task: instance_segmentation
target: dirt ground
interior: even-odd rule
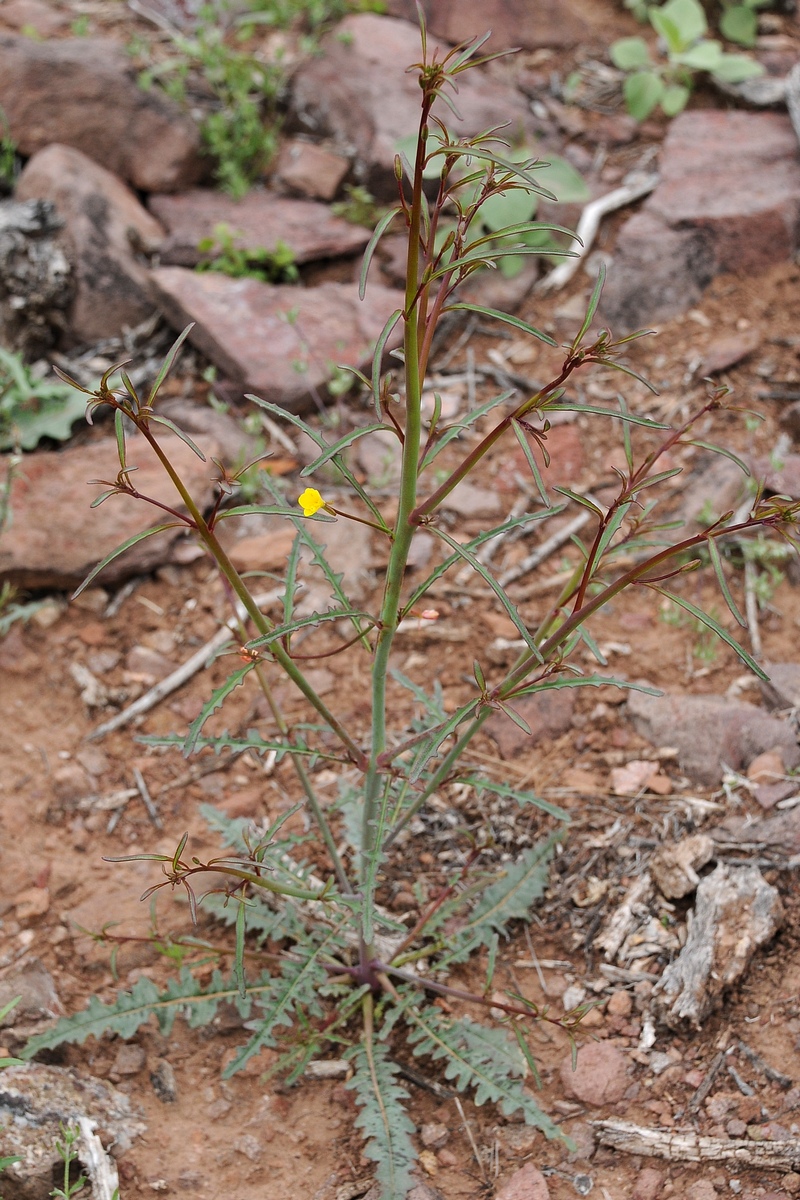
[[[661,841],[717,823],[727,810],[763,815],[745,788],[731,796],[696,788],[665,758],[670,794],[620,797],[611,791],[611,768],[652,753],[633,730],[617,692],[581,693],[570,732],[504,760],[488,735],[476,743],[474,761],[484,769],[568,808],[573,821],[529,936],[520,928],[500,952],[494,981],[560,1013],[564,990],[579,984],[599,1003],[578,1042],[609,1038],[630,1060],[630,1087],[617,1105],[589,1109],[566,1096],[560,1070],[570,1051],[565,1033],[543,1024],[532,1032],[542,1079],[541,1104],[579,1145],[575,1154],[485,1107],[465,1107],[466,1126],[454,1100],[410,1082],[416,1121],[447,1125],[449,1136],[427,1179],[447,1200],[490,1195],[525,1160],[546,1172],[552,1200],[588,1194],[608,1200],[630,1199],[644,1167],[660,1171],[663,1196],[684,1197],[702,1180],[724,1196],[798,1195],[800,1178],[720,1163],[695,1166],[591,1149],[591,1120],[619,1116],[645,1126],[686,1127],[724,1138],[726,1119],[744,1120],[752,1138],[800,1135],[800,888],[779,854],[755,853],[767,879],[779,889],[787,912],[784,927],[701,1032],[658,1031],[654,1048],[672,1060],[658,1075],[640,1049],[642,980],[604,977],[593,937]],[[87,664],[121,703],[146,690],[153,680],[130,665],[135,646],[179,663],[213,634],[230,611],[209,559],[172,563],[117,593],[99,587],[10,633],[0,645],[0,972],[38,958],[52,974],[65,1012],[77,1012],[93,994],[106,1000],[144,975],[165,984],[175,967],[148,937],[156,918],[161,936],[200,936],[222,952],[221,964],[231,965],[228,929],[204,914],[193,930],[186,905],[160,893],[154,915],[138,896],[158,875],[151,863],[112,865],[106,857],[145,851],[170,852],[187,829],[192,853],[212,856],[220,847],[198,811],[208,801],[231,815],[274,819],[297,798],[287,765],[267,773],[256,758],[183,760],[178,751],[147,748],[134,735],[184,731],[227,668],[224,657],[128,729],[86,741],[109,712],[86,709],[69,668]],[[267,1073],[275,1056],[268,1050],[227,1082],[220,1073],[246,1035],[232,1012],[195,1032],[178,1020],[168,1040],[148,1026],[133,1039],[145,1052],[130,1075],[115,1037],[59,1049],[48,1060],[112,1080],[144,1115],[148,1130],[119,1161],[122,1200],[139,1200],[160,1193],[239,1200],[348,1200],[368,1190],[370,1171],[353,1128],[353,1096],[338,1083],[303,1080],[290,1089]],[[732,404],[764,417],[751,429],[740,412],[723,411],[705,420],[700,436],[767,458],[783,446],[782,415],[790,401],[764,395],[782,389],[800,395],[800,269],[790,263],[758,279],[720,278],[695,309],[633,347],[630,362],[658,385],[657,397],[632,382],[622,388],[636,412],[677,421],[703,400],[698,364],[722,336],[753,335],[754,352],[721,377],[732,389]],[[728,646],[707,644],[689,624],[666,621],[659,597],[646,592],[601,614],[592,628],[597,641],[610,647],[612,669],[679,694],[722,693],[742,679],[744,669]],[[438,677],[449,708],[468,696],[469,642],[507,636],[506,619],[484,588],[470,585],[436,594],[437,626],[402,642],[397,665],[419,683]],[[386,882],[385,904],[402,910],[410,876],[433,894],[481,821],[492,821],[498,852],[512,855],[551,826],[540,813],[519,815],[515,805],[482,813],[466,801],[457,827],[434,819],[410,839]],[[620,452],[613,430],[581,419],[553,429],[553,476],[604,495]],[[784,571],[759,619],[765,661],[797,660],[800,595],[791,569]],[[719,1101],[690,1112],[690,1101],[718,1052],[740,1040],[796,1083],[788,1093],[740,1058],[738,1068],[754,1096],[721,1072],[709,1095]],[[345,655],[324,660],[326,694],[350,725],[365,731],[365,660]],[[556,356],[477,330],[468,345],[476,369],[487,363],[543,379]],[[567,547],[509,589],[526,621],[533,622],[553,595],[551,583],[574,553]],[[563,294],[527,302],[520,315],[566,338],[575,327],[573,297],[587,297],[589,284],[583,275]],[[501,495],[508,510],[521,494],[522,461],[503,444],[482,465],[474,483]],[[122,809],[112,833],[102,799],[131,786],[138,767],[158,807],[160,830],[136,797]],[[255,691],[242,688],[231,698],[216,728],[266,727]],[[584,399],[609,402],[620,388],[620,377],[598,371],[581,378]],[[177,1098],[165,1103],[150,1079],[163,1059],[175,1070]],[[688,447],[674,454],[690,485],[708,466],[702,451]],[[693,576],[692,597],[722,608],[709,570]],[[510,566],[547,534],[534,533],[497,556],[500,568]],[[370,418],[358,403],[341,401],[340,421],[356,424]],[[378,594],[382,565],[374,546],[366,602]],[[200,951],[185,960],[204,980],[214,964]],[[287,689],[283,700],[293,721],[308,715]],[[396,688],[395,713],[412,715],[407,693]],[[456,532],[474,533],[479,526],[468,515],[456,518]],[[440,1082],[433,1065],[414,1061],[424,1078]],[[447,369],[469,365],[463,345]],[[601,234],[600,249],[610,248],[614,222]],[[687,904],[679,901],[671,918],[683,920]],[[438,352],[447,357],[456,334]],[[741,571],[732,584],[741,598]]]

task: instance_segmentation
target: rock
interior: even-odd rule
[[[146,1054],[143,1047],[134,1043],[123,1043],[118,1050],[111,1068],[111,1077],[118,1076],[130,1076],[138,1074],[146,1065]]]
[[[0,200],[0,344],[6,348],[19,351],[29,360],[37,358],[54,344],[56,332],[65,330],[73,293],[72,270],[62,232],[63,224],[50,204],[37,201],[22,203]]]
[[[258,451],[254,438],[236,418],[229,413],[217,410],[207,404],[181,397],[165,397],[159,404],[159,414],[170,418],[179,428],[190,435],[193,440],[206,439],[215,443],[224,464],[231,469],[239,469],[253,459]]]
[[[695,304],[706,285],[718,274],[732,272],[752,276],[790,258],[797,246],[796,230],[800,213],[800,175],[796,139],[789,118],[779,113],[710,110],[683,112],[671,122],[662,150],[660,165],[661,181],[638,213],[628,220],[620,234],[602,305],[602,316],[623,331],[671,317]],[[735,144],[737,151],[734,162],[727,148]]]
[[[496,1200],[550,1200],[550,1192],[545,1178],[542,1174],[530,1161],[512,1174],[499,1188],[495,1193]]]
[[[273,178],[275,183],[310,198],[328,201],[333,200],[350,168],[349,159],[323,146],[300,138],[287,140],[282,146]]]
[[[178,1095],[175,1073],[171,1063],[166,1059],[161,1059],[157,1064],[155,1070],[150,1073],[150,1081],[157,1096],[163,1103],[173,1103],[177,1101]]]
[[[763,669],[769,677],[768,682],[760,681],[759,685],[765,702],[770,709],[788,709],[800,707],[800,663],[786,662],[764,662]]]
[[[16,192],[17,199],[51,201],[65,226],[64,236],[70,247],[75,291],[69,314],[70,337],[89,343],[119,335],[125,326],[137,325],[151,315],[154,307],[149,293],[147,268],[136,258],[135,249],[155,251],[164,233],[158,223],[141,205],[132,191],[110,172],[78,150],[64,145],[50,145],[30,159],[19,177]]]
[[[609,1015],[625,1017],[629,1016],[632,1010],[633,1005],[633,1001],[630,993],[621,989],[612,993],[607,1003],[606,1010]]]
[[[686,1192],[686,1200],[717,1200],[718,1195],[717,1190],[711,1182],[707,1180],[700,1180],[688,1186]]]
[[[8,35],[0,37],[0,104],[7,118],[9,133],[20,154],[28,158],[53,142],[72,146],[143,191],[166,192],[182,189],[197,181],[203,172],[199,129],[178,105],[160,93],[143,91],[135,81],[131,62],[117,41],[88,38],[41,41]]]
[[[562,1063],[560,1074],[563,1086],[568,1095],[585,1104],[595,1107],[601,1107],[621,1100],[629,1083],[626,1061],[620,1050],[612,1043],[604,1041],[585,1045],[578,1049],[574,1071],[572,1056],[568,1056]]]
[[[199,241],[214,236],[215,227],[220,224],[228,226],[234,247],[252,251],[263,249],[273,251],[280,242],[288,246],[297,264],[356,254],[366,247],[370,235],[367,229],[334,216],[326,205],[314,201],[284,198],[262,190],[253,190],[239,200],[209,189],[196,189],[178,195],[150,196],[149,207],[168,232],[159,257],[163,265],[194,266],[202,260],[215,256],[198,250]]]
[[[69,589],[78,585],[99,561],[128,538],[162,522],[163,513],[126,497],[113,497],[93,511],[89,507],[98,490],[86,487],[88,479],[115,479],[118,463],[115,438],[105,438],[81,446],[69,447],[58,452],[37,452],[25,456],[25,469],[14,476],[9,503],[15,519],[0,541],[0,579],[6,578],[21,588]],[[138,573],[146,572],[170,560],[171,550],[183,536],[179,528],[143,540],[113,562],[101,574],[103,585],[109,585]],[[202,510],[208,506],[213,496],[212,479],[216,470],[209,460],[204,463],[181,441],[169,433],[159,440]],[[134,477],[137,489],[169,506],[177,504],[177,492],[143,438],[128,438],[128,463],[138,467]],[[60,523],[58,539],[53,537],[53,513],[69,513],[69,520]],[[217,452],[213,443],[202,443],[208,459]],[[5,473],[5,464],[0,460],[0,479]]]
[[[49,889],[45,887],[30,887],[17,893],[14,902],[14,909],[17,920],[23,922],[45,915],[50,908],[50,896]]]
[[[721,695],[654,697],[640,692],[630,691],[627,706],[638,733],[656,746],[670,746],[678,749],[680,769],[699,782],[713,786],[720,783],[725,767],[740,771],[765,750],[779,748],[786,769],[798,766],[800,754],[794,734],[789,724],[748,703],[731,701]]]
[[[17,1154],[23,1160],[5,1167],[3,1192],[12,1200],[36,1200],[51,1193],[55,1167],[63,1165],[56,1148],[63,1124],[74,1125],[79,1118],[87,1118],[104,1131],[104,1139],[115,1144],[115,1153],[123,1154],[145,1130],[145,1124],[132,1108],[128,1097],[102,1081],[91,1076],[79,1074],[77,1070],[35,1063],[0,1071],[0,1156]],[[80,1142],[77,1147],[81,1161],[85,1164],[84,1147]]]
[[[304,411],[313,405],[313,391],[324,390],[334,365],[347,365],[369,370],[372,350],[389,316],[403,305],[402,293],[375,285],[370,287],[366,304],[359,303],[356,285],[327,283],[308,289],[282,285],[268,285],[249,278],[234,279],[215,272],[198,273],[177,267],[164,267],[152,272],[155,295],[164,315],[178,330],[195,321],[190,338],[237,386],[294,411]],[[401,331],[397,326],[386,346],[387,352],[401,343]]]
[[[743,361],[758,349],[762,340],[760,331],[753,329],[716,338],[707,348],[696,374],[701,378],[723,372]]]
[[[149,686],[153,683],[166,677],[174,671],[177,664],[167,658],[161,653],[146,646],[140,645],[134,645],[127,654],[125,660],[125,668],[128,673],[139,678]]]
[[[659,763],[645,760],[631,760],[623,766],[611,769],[611,782],[613,794],[620,796],[634,796],[647,789],[651,781],[659,773]]]
[[[674,518],[683,521],[682,526],[670,532],[674,542],[692,536],[728,512],[735,511],[747,496],[748,481],[743,471],[730,459],[717,455],[703,458],[696,471],[690,477],[681,476],[681,504]]]
[[[301,66],[292,81],[291,108],[298,123],[316,137],[328,137],[340,153],[354,160],[355,176],[376,196],[394,201],[398,192],[393,167],[399,141],[417,133],[420,91],[416,75],[402,69],[420,58],[419,30],[407,22],[370,13],[347,16],[321,43],[319,55]],[[476,134],[497,125],[507,125],[503,135],[511,140],[528,131],[533,136],[535,122],[523,96],[498,74],[479,70],[460,75],[456,105],[460,118],[440,106],[442,116],[457,136]],[[430,38],[429,53],[433,48],[434,38]]]
[[[17,31],[33,31],[42,39],[50,37],[62,31],[68,23],[68,15],[39,0],[7,0],[0,8],[0,23],[10,29]]]
[[[696,871],[710,861],[714,853],[714,844],[711,838],[702,833],[684,838],[677,843],[664,845],[656,851],[650,864],[651,874],[662,895],[671,899],[681,898],[691,893],[698,886],[699,880]]]
[[[726,842],[759,843],[778,849],[782,854],[789,855],[800,853],[800,805],[779,814],[760,820],[753,821],[750,816],[731,816],[725,819],[720,826],[709,831],[716,841]]]
[[[757,867],[727,867],[721,863],[698,886],[693,920],[689,927],[686,942],[678,957],[668,965],[654,991],[655,1012],[673,1029],[687,1022],[696,1028],[720,1005],[723,994],[744,974],[756,949],[770,940],[782,925],[783,909],[777,890],[766,882]]]
[[[590,29],[593,23],[592,8],[579,7],[571,0],[424,0],[423,7],[429,34],[457,43],[490,31],[492,35],[487,46],[494,50],[518,47],[528,50],[544,47],[567,48],[587,39],[587,21]],[[389,0],[388,10],[391,15],[416,23],[417,15],[414,0]]]
[[[442,509],[454,512],[466,519],[488,520],[501,516],[504,507],[502,499],[496,492],[481,488],[465,479],[456,486],[453,490],[442,502]]]
[[[14,965],[0,977],[0,1011],[13,1000],[19,998],[17,1003],[0,1022],[0,1041],[7,1041],[7,1030],[14,1030],[14,1036],[26,1040],[43,1021],[48,1022],[62,1015],[64,1011],[53,977],[41,961],[35,957],[19,965]]]
[[[281,527],[276,520],[276,527],[274,532],[267,533],[244,538],[237,542],[229,552],[229,556],[234,566],[240,571],[280,571],[284,569],[296,535],[295,527],[284,521]]]
[[[513,707],[526,722],[531,730],[530,736],[501,712],[493,714],[487,722],[485,728],[497,744],[501,758],[512,758],[545,740],[555,738],[571,729],[574,706],[573,689],[546,689],[540,692],[514,700]]]
[[[776,461],[769,457],[752,457],[749,464],[756,479],[763,480],[766,491],[796,499],[800,498],[800,454],[781,454]]]
[[[400,479],[402,460],[402,447],[398,438],[392,430],[380,430],[359,440],[355,448],[355,456],[358,466],[365,475],[370,486],[375,487],[384,487],[396,485]]]
[[[430,1149],[440,1149],[449,1140],[450,1132],[447,1126],[440,1123],[428,1123],[422,1125],[420,1132],[420,1138],[424,1147]]]

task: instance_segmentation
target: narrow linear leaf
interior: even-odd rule
[[[521,806],[529,804],[542,810],[559,820],[569,823],[572,818],[567,811],[530,792],[514,788],[509,785],[495,782],[487,778],[475,776],[459,777],[459,782],[472,786],[479,791],[486,791],[492,794],[515,799]]]
[[[170,419],[161,415],[151,414],[149,420],[166,427],[178,436],[203,462],[207,461],[205,455],[191,438],[183,431]]]
[[[450,304],[443,308],[443,313],[451,311],[467,311],[506,323],[552,346],[557,346],[556,341],[542,331],[530,325],[512,314],[506,313],[499,310],[465,302]]]
[[[597,311],[606,277],[606,269],[605,264],[601,262],[599,267],[598,276],[591,295],[583,322],[572,344],[573,351],[577,350],[589,329]]]
[[[595,406],[571,403],[562,404],[558,403],[552,404],[548,403],[540,411],[544,416],[549,412],[557,412],[561,411],[611,417],[624,422],[637,425],[656,430],[665,430],[670,428],[668,424],[656,421],[651,418],[600,406]]]
[[[172,367],[184,342],[194,327],[194,321],[183,330],[170,349],[155,379],[148,398],[148,406],[153,404],[164,381]]]
[[[371,386],[376,413],[381,418],[380,401],[380,385],[381,367],[387,342],[398,321],[402,316],[402,310],[396,310],[387,320],[376,342],[372,357]]]
[[[523,452],[540,496],[546,508],[551,508],[551,503],[534,455],[523,428],[519,421],[515,419],[511,422],[513,432]]]
[[[126,444],[124,422],[124,415],[121,409],[116,409],[114,414],[115,432],[119,462],[121,471],[125,470],[127,466]]]
[[[146,539],[171,528],[184,528],[187,523],[179,521],[172,521],[151,528],[134,535],[112,551],[92,570],[72,595],[73,600],[80,595],[105,567],[133,546]]]
[[[331,445],[316,459],[301,470],[300,475],[305,476],[310,475],[336,455],[363,437],[378,431],[394,431],[392,427],[388,427],[382,421],[352,431]]]
[[[696,438],[692,438],[683,440],[683,444],[692,445],[723,456],[727,458],[738,466],[746,476],[750,477],[751,471],[743,459],[727,448]]]
[[[363,301],[366,293],[367,277],[373,256],[381,238],[395,217],[400,214],[401,209],[396,207],[383,215],[376,226],[366,247],[359,280],[359,299]]]
[[[746,628],[747,624],[746,620],[742,615],[733,597],[725,577],[722,560],[714,538],[710,536],[707,540],[708,550],[721,592],[730,611],[734,618],[741,627]]]
[[[343,619],[356,619],[369,621],[373,625],[377,623],[377,619],[367,612],[348,608],[340,610],[336,609],[322,613],[316,612],[277,627],[268,634],[260,636],[247,643],[248,648],[258,648],[270,645],[304,628],[317,626],[323,623],[337,621]]]
[[[769,677],[750,654],[711,616],[686,599],[652,583],[645,583],[649,587],[688,612],[713,632],[723,641],[731,647],[742,662],[760,679],[767,681]]]

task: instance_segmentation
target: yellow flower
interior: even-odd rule
[[[311,517],[322,509],[327,507],[326,503],[320,493],[315,489],[307,487],[298,499],[298,503],[302,509],[304,517]]]

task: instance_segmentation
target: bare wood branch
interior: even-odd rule
[[[752,1141],[741,1139],[723,1139],[700,1136],[691,1130],[662,1130],[639,1126],[629,1122],[610,1120],[592,1122],[600,1144],[630,1154],[693,1162],[730,1162],[738,1165],[786,1171],[793,1171],[800,1162],[800,1139]]]

